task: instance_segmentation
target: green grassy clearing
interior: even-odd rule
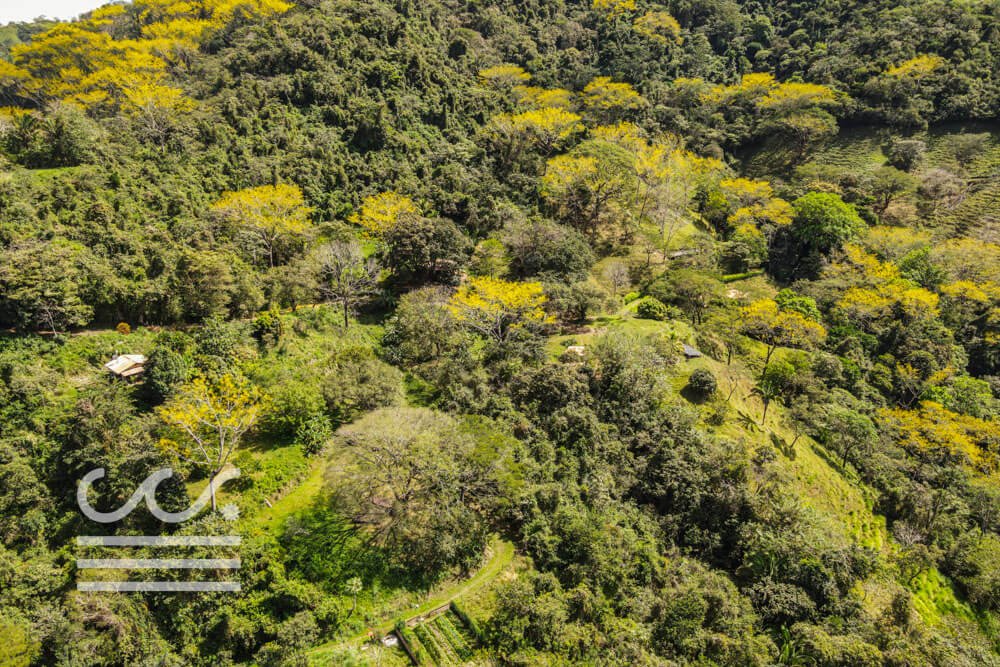
[[[869,548],[891,557],[899,549],[887,531],[885,518],[873,512],[874,492],[858,480],[852,470],[844,470],[822,446],[803,435],[791,449],[793,456],[782,455],[777,459],[783,486],[808,509],[815,522],[832,545],[850,543]],[[795,438],[795,432],[788,422],[785,407],[772,403],[765,425],[760,426],[762,403],[750,394],[753,383],[751,373],[739,361],[729,366],[706,357],[685,362],[679,375],[673,379],[675,391],[684,386],[690,373],[697,368],[708,368],[720,379],[720,391],[728,392],[732,384],[737,385],[730,401],[735,414],[743,413],[752,417],[754,425],[750,426],[732,417],[715,432],[754,448],[769,445],[771,433],[790,444]],[[971,633],[973,625],[987,623],[993,620],[977,618],[968,604],[962,601],[949,580],[940,574],[935,567],[919,575],[909,587],[913,597],[914,607],[926,623],[949,632]],[[869,613],[875,616],[887,606],[892,591],[900,588],[891,570],[876,572],[865,584],[859,595]]]

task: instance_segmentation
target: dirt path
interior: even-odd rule
[[[426,614],[435,609],[481,589],[499,576],[514,559],[514,545],[496,538],[490,545],[491,553],[486,563],[471,577],[447,587],[430,597],[417,608],[409,612],[402,618],[404,622]],[[314,648],[306,652],[311,664],[327,664],[334,650],[350,646],[359,646],[369,637],[366,631],[346,639],[334,641]],[[371,628],[379,634],[387,634],[394,626],[397,618],[384,618]]]

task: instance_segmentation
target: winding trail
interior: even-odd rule
[[[382,635],[386,634],[393,629],[397,620],[410,621],[471,593],[478,591],[500,576],[514,558],[514,545],[495,537],[490,546],[490,555],[486,563],[469,578],[455,582],[437,592],[405,615],[382,618],[375,624],[371,624],[371,629]],[[351,637],[341,640],[335,640],[309,650],[307,655],[311,664],[328,664],[334,650],[352,646],[360,646],[368,637],[368,629]]]

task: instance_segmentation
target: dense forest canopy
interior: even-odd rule
[[[1000,665],[1000,3],[990,0],[772,2],[727,0],[369,0],[141,0],[108,4],[72,22],[41,21],[0,26],[0,665],[450,665]],[[74,538],[102,534],[241,534],[239,548],[132,549],[131,557],[240,558],[240,593],[86,593],[76,585],[125,576],[76,559],[122,557]],[[96,467],[107,473],[90,491],[101,512],[120,507],[153,470],[174,469],[155,495],[161,508],[180,512],[208,488],[212,503],[190,523],[169,526],[142,508],[111,527],[88,520],[77,507],[77,481]],[[140,375],[123,380],[104,365],[137,354]],[[167,569],[144,573],[170,582],[220,575]],[[242,475],[218,487],[209,480],[236,467]]]

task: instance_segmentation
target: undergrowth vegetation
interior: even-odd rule
[[[0,28],[0,665],[594,664],[599,665],[1000,665],[1000,143],[999,16],[994,2],[795,2],[556,2],[139,0],[106,6],[70,23],[36,22]],[[239,570],[125,572],[77,565],[77,558],[114,558],[118,550],[77,544],[77,535],[240,534],[240,546],[189,548],[187,558],[240,558]],[[153,470],[173,469],[155,495],[162,509],[178,513],[204,492],[212,504],[180,526],[140,509],[109,527],[81,515],[74,489],[89,470],[105,469],[89,500],[104,513],[120,507]],[[76,583],[116,580],[238,580],[239,594],[103,594],[77,590]],[[165,557],[157,547],[135,547],[130,557]],[[383,641],[393,631],[412,651]]]

